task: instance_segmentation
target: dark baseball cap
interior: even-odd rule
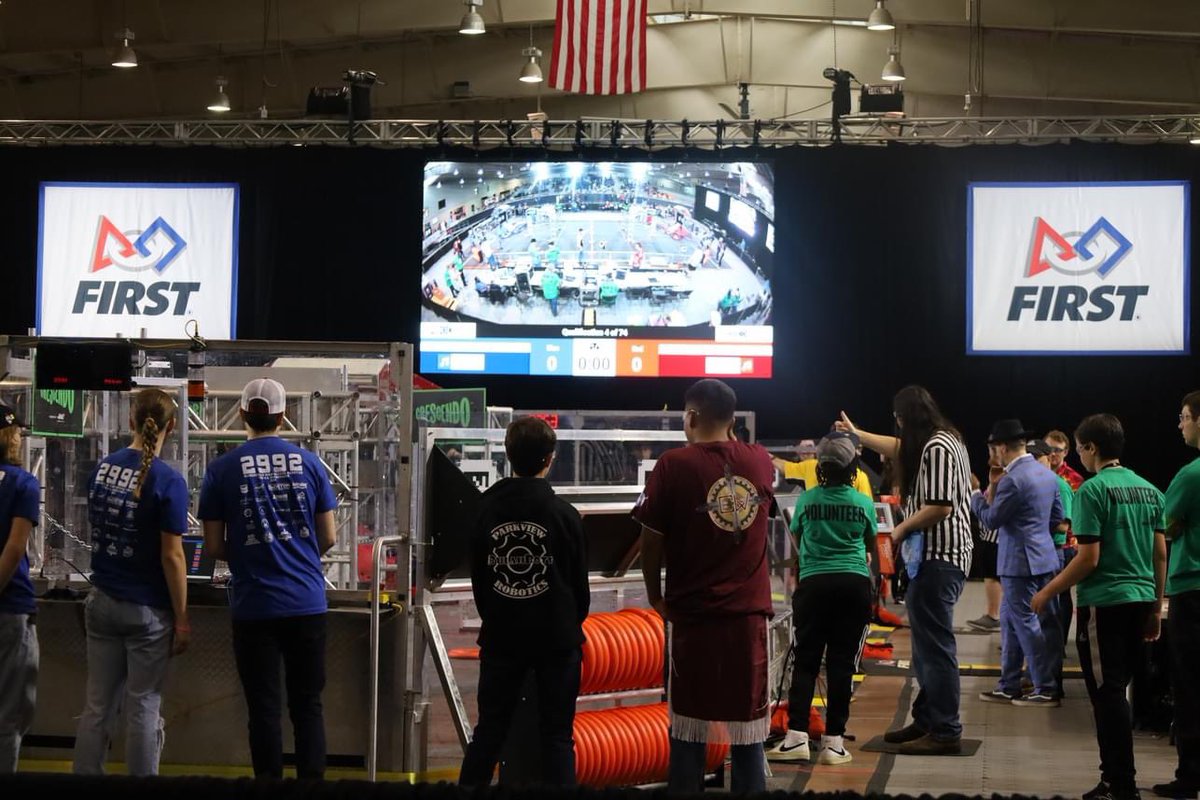
[[[28,427],[23,420],[21,420],[14,409],[4,404],[0,404],[0,429],[5,429],[10,427],[14,427],[24,428]]]
[[[819,464],[832,464],[839,468],[844,469],[850,466],[857,457],[857,450],[853,439],[849,433],[843,432],[833,432],[822,438],[817,446],[817,459]]]
[[[1048,456],[1055,451],[1051,446],[1041,439],[1031,440],[1027,445],[1027,452],[1036,458]]]

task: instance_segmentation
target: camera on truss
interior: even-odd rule
[[[823,72],[823,76],[834,83],[832,92],[833,118],[835,119],[850,113],[851,107],[850,81],[857,80],[853,74],[847,70],[839,69],[832,67],[826,67]]]

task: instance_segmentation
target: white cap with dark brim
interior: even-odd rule
[[[270,378],[260,378],[251,381],[243,388],[240,407],[244,411],[250,411],[250,402],[261,399],[267,406],[267,413],[272,414],[284,413],[286,406],[286,392],[282,384]]]

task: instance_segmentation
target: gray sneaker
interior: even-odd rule
[[[1000,631],[1000,624],[999,620],[986,614],[976,619],[968,621],[967,624],[970,628],[980,631],[991,633]]]

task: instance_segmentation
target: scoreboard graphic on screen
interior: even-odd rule
[[[773,348],[771,279],[775,254],[773,175],[770,165],[759,162],[665,164],[561,161],[525,163],[433,162],[426,165],[425,185],[420,372],[429,373],[502,374],[550,376],[770,378]]]
[[[463,335],[463,327],[436,323],[422,323],[420,369],[422,373],[458,373],[593,377],[693,377],[768,378],[772,375],[772,329],[768,326],[735,326],[721,331],[721,340],[620,338],[621,330],[603,329],[592,333],[608,333],[617,338],[497,338],[479,339]]]

